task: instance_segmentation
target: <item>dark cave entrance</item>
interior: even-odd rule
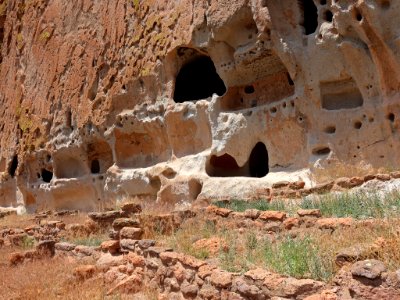
[[[18,157],[15,155],[13,158],[13,159],[9,168],[9,174],[12,176],[10,177],[14,177],[16,173],[16,171],[18,167]]]
[[[99,174],[100,172],[100,165],[99,160],[95,159],[91,162],[91,173],[94,174]]]
[[[264,143],[258,142],[252,150],[249,159],[245,165],[240,168],[235,159],[235,158],[228,154],[225,154],[221,156],[217,156],[213,155],[207,164],[206,169],[207,174],[212,177],[236,177],[240,176],[245,177],[251,177],[260,178],[266,176],[269,172],[269,161],[268,152]]]
[[[305,30],[305,34],[308,35],[313,34],[316,30],[318,26],[318,11],[316,6],[313,0],[300,0],[299,2],[300,8],[303,12],[303,23],[301,24],[304,28]]]
[[[255,145],[250,155],[249,162],[250,177],[256,177],[260,178],[266,176],[269,172],[269,163],[268,152],[264,143],[260,142]]]
[[[53,177],[53,172],[49,171],[45,169],[42,169],[41,172],[41,176],[44,182],[49,183],[50,183]]]
[[[179,103],[196,100],[205,99],[212,96],[215,93],[221,97],[227,91],[224,83],[217,73],[213,62],[210,57],[202,55],[192,59],[182,67],[176,79],[174,98],[175,102]]]

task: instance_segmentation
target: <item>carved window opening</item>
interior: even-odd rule
[[[15,155],[13,158],[9,168],[9,174],[12,176],[10,177],[14,177],[16,173],[16,171],[18,167],[18,157]]]
[[[213,62],[210,57],[203,55],[194,58],[184,65],[181,69],[176,79],[174,98],[175,102],[180,103],[187,101],[191,101],[205,99],[212,96],[214,93],[221,96],[227,91],[223,81],[217,73]]]
[[[42,169],[41,172],[41,176],[44,182],[49,183],[50,183],[53,177],[53,172],[49,171],[45,169]]]
[[[318,11],[316,6],[313,0],[300,0],[299,3],[301,11],[302,9],[303,15],[303,20],[301,25],[304,27],[305,31],[305,35],[309,35],[314,33],[316,30],[318,26]]]
[[[99,160],[95,159],[91,162],[91,173],[94,174],[99,174],[100,172],[100,165]]]
[[[212,177],[236,177],[240,176],[245,177],[253,177],[260,178],[266,176],[269,172],[269,163],[268,152],[264,143],[258,142],[252,150],[249,159],[245,165],[241,167],[237,164],[235,158],[228,154],[224,154],[220,156],[213,155],[210,159],[206,167],[207,174]]]
[[[256,145],[253,149],[250,155],[249,162],[250,177],[256,177],[260,178],[266,176],[269,172],[269,165],[268,152],[264,143],[260,142],[256,144]]]

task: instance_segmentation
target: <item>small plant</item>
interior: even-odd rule
[[[132,0],[132,3],[136,11],[137,10],[139,9],[140,1],[141,0]]]
[[[47,31],[45,31],[41,33],[40,38],[42,41],[46,41],[51,37],[51,33]]]
[[[32,249],[33,248],[35,243],[35,239],[32,237],[28,236],[24,236],[24,238],[22,240],[22,245],[21,245],[24,250]]]
[[[256,249],[258,244],[258,241],[256,236],[254,232],[250,232],[246,237],[246,248],[251,251]]]
[[[17,47],[20,51],[23,48],[24,42],[22,33],[18,33],[17,38],[16,36]]]
[[[0,4],[0,16],[5,16],[7,11],[7,3],[8,1],[6,0],[1,3]]]
[[[208,259],[210,256],[210,254],[208,250],[206,249],[202,249],[194,250],[193,248],[191,252],[190,250],[190,254],[199,259],[203,259],[201,260]]]

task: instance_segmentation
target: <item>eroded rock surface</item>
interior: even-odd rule
[[[304,182],[310,187],[307,170],[312,166],[328,167],[334,161],[351,165],[362,163],[374,167],[399,168],[399,121],[400,58],[399,27],[400,1],[319,1],[307,0],[286,2],[262,0],[208,1],[203,0],[181,1],[93,1],[1,0],[0,5],[0,104],[1,127],[0,170],[0,206],[24,206],[30,211],[47,208],[91,210],[112,207],[116,199],[139,197],[144,201],[184,208],[191,202],[226,196],[242,197],[282,180]],[[343,185],[358,186],[357,180]]]

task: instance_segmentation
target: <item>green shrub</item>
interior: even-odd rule
[[[24,236],[22,240],[22,248],[25,250],[32,249],[34,247],[35,243],[35,239],[32,237],[28,236]]]

